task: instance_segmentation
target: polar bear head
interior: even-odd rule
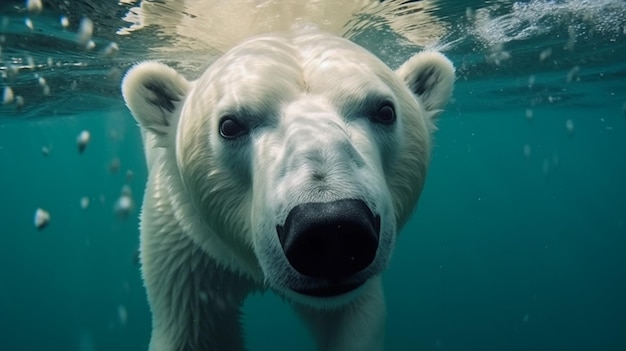
[[[204,230],[186,230],[216,261],[260,277],[270,288],[297,299],[308,300],[341,298],[355,294],[370,278],[381,273],[389,261],[397,234],[414,210],[426,176],[434,119],[451,95],[454,76],[452,64],[438,52],[417,53],[394,72],[371,53],[350,41],[336,36],[319,33],[295,34],[270,34],[249,39],[230,50],[215,62],[195,81],[188,81],[171,68],[156,62],[143,63],[128,71],[123,83],[123,94],[127,104],[142,128],[150,172],[170,171],[180,179],[158,186],[184,195],[192,205],[186,216],[200,218]],[[219,250],[206,244],[217,240],[223,245]],[[154,157],[156,149],[162,149],[163,158]],[[146,197],[158,190],[148,186]],[[186,206],[173,200],[168,206]]]

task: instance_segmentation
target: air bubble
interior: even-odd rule
[[[530,158],[531,154],[531,146],[529,144],[525,144],[523,148],[523,153],[526,158]]]
[[[43,7],[42,2],[41,0],[27,0],[26,5],[28,11],[34,13],[40,13]]]
[[[573,50],[576,43],[576,32],[574,26],[569,26],[568,29],[568,38],[567,42],[565,46],[565,49],[571,51]]]
[[[580,68],[579,66],[574,66],[568,73],[566,79],[566,81],[567,83],[571,83],[573,81],[577,81],[579,80],[578,75]]]
[[[93,22],[88,18],[87,17],[83,17],[80,22],[79,27],[77,34],[77,42],[82,45],[88,45],[92,36],[93,32]]]
[[[88,208],[90,203],[90,201],[89,197],[85,196],[80,199],[80,206],[83,210]]]
[[[119,52],[119,47],[117,43],[113,42],[112,42],[108,44],[102,52],[102,56],[106,58],[114,56]]]
[[[49,212],[41,208],[37,208],[35,212],[34,220],[34,224],[37,229],[40,230],[44,229],[48,224],[50,220],[50,216]]]
[[[506,51],[501,48],[496,48],[493,52],[486,57],[487,61],[498,66],[503,62],[510,59],[512,57],[511,56],[510,52]]]
[[[90,141],[90,132],[86,130],[84,130],[78,135],[77,139],[77,143],[78,151],[82,154],[85,150]]]
[[[574,132],[574,122],[570,119],[569,119],[565,122],[565,126],[566,130],[569,134],[573,134]]]
[[[25,102],[23,97],[19,95],[18,94],[15,98],[15,104],[18,109],[20,109],[24,106]]]
[[[134,176],[134,172],[130,169],[126,171],[126,176],[125,174],[126,182],[128,182],[132,181],[132,180]]]
[[[543,162],[542,168],[542,172],[545,178],[546,177],[550,175],[550,160],[547,158],[545,158]]]
[[[5,87],[3,93],[3,97],[2,101],[4,105],[6,105],[12,103],[14,99],[14,95],[13,91],[11,87]]]
[[[531,108],[527,108],[525,111],[525,116],[528,121],[532,121],[532,120],[534,117],[534,113],[532,109]]]
[[[120,159],[116,157],[112,159],[109,164],[109,172],[112,173],[117,173],[120,167]]]
[[[65,16],[61,16],[60,19],[60,24],[61,24],[63,28],[67,28],[69,25],[69,19]]]
[[[134,201],[132,197],[132,191],[128,185],[124,185],[122,189],[122,194],[117,200],[114,206],[114,211],[118,217],[118,218],[122,219],[126,219],[133,212],[134,208]]]
[[[125,326],[127,321],[127,317],[128,315],[127,310],[124,305],[119,305],[118,308],[118,316],[121,326]]]
[[[560,101],[562,98],[558,96],[548,96],[548,98],[547,98],[549,103],[554,103]]]
[[[540,57],[540,61],[544,61],[549,58],[552,54],[552,49],[550,48],[548,48],[544,50],[540,53],[539,59]]]
[[[26,27],[30,30],[34,30],[34,28],[32,20],[30,18],[26,18],[24,24],[25,22]]]
[[[120,81],[123,71],[121,70],[117,67],[113,67],[106,73],[106,77],[108,80],[115,81]]]
[[[20,69],[19,66],[11,64],[7,64],[6,69],[6,75],[7,79],[12,80],[16,78],[19,73]]]
[[[528,87],[530,90],[534,86],[536,78],[535,75],[531,75],[530,77],[529,75],[528,82]]]
[[[33,57],[29,56],[27,56],[26,59],[26,68],[31,69],[29,70],[34,70],[36,66],[35,67],[35,63]]]

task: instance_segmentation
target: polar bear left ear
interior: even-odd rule
[[[430,51],[425,51],[417,54],[408,59],[401,67],[397,69],[396,73],[405,83],[409,88],[420,100],[427,111],[432,112],[434,116],[442,109],[451,97],[455,74],[453,65],[445,56],[438,52]]]
[[[122,94],[127,105],[140,126],[159,135],[166,135],[170,129],[173,120],[177,118],[175,114],[190,89],[191,83],[180,74],[168,66],[157,62],[145,62],[131,68],[124,77],[122,84]]]

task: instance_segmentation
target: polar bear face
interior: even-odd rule
[[[183,193],[193,206],[184,215],[200,218],[204,230],[190,229],[187,233],[214,259],[266,282],[269,287],[295,299],[308,302],[338,300],[355,295],[370,278],[381,273],[390,259],[397,233],[414,209],[425,179],[434,117],[450,97],[454,75],[451,63],[440,54],[429,52],[417,54],[395,72],[370,53],[348,40],[320,33],[294,35],[266,35],[245,41],[222,56],[197,81],[189,82],[166,66],[152,62],[137,66],[128,73],[123,84],[124,98],[142,127],[150,173],[156,161],[180,176],[179,188],[170,185],[172,191]],[[164,148],[164,158],[151,157],[154,148]],[[220,242],[219,250],[211,243]]]

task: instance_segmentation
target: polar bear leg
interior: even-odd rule
[[[144,201],[150,209],[145,208],[142,217],[142,227],[141,250],[142,272],[152,313],[152,333],[149,351],[215,351],[219,350],[238,351],[244,350],[243,332],[240,320],[241,314],[240,310],[245,298],[253,288],[252,282],[238,274],[226,270],[218,265],[173,223],[172,217],[162,211],[150,201]],[[163,220],[145,221],[149,213]]]
[[[366,289],[359,298],[345,306],[337,309],[318,309],[294,303],[294,309],[301,317],[312,332],[320,351],[382,351],[384,347],[384,341],[386,310],[382,285],[380,277],[374,277],[364,288]]]

